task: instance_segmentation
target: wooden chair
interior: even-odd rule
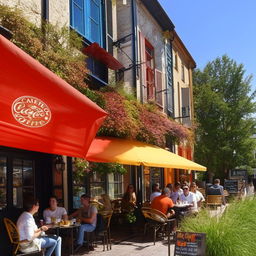
[[[147,207],[142,207],[142,213],[145,218],[146,222],[144,226],[144,235],[146,235],[147,228],[149,227],[153,228],[154,232],[154,246],[155,244],[157,231],[161,228],[165,228],[166,226],[170,220],[168,219],[166,215],[159,211],[158,210]],[[175,221],[175,219],[171,220],[174,221]]]
[[[111,220],[113,213],[113,211],[106,214],[101,215],[103,216],[104,224],[104,228],[101,233],[102,233],[103,239],[103,251],[105,251],[105,243],[106,241],[107,249],[107,250],[112,249],[111,246],[111,241],[110,226]]]
[[[217,208],[217,207],[222,205],[223,201],[223,195],[207,195],[207,197],[206,202],[207,206],[213,206]]]
[[[25,255],[44,255],[43,251],[35,251],[28,253],[21,253],[17,254],[21,243],[24,243],[29,241],[25,240],[20,241],[20,238],[18,230],[16,226],[10,219],[6,218],[3,219],[5,227],[7,231],[10,241],[11,242],[13,251],[12,250],[12,255],[22,256]]]
[[[99,237],[102,241],[103,245],[103,251],[105,251],[105,245],[107,248],[107,250],[112,249],[111,247],[111,243],[110,224],[113,213],[113,211],[104,211],[102,212],[97,214],[97,225],[94,231],[92,232],[84,232],[86,233],[87,241],[87,248],[89,251],[89,244],[91,244],[91,246],[95,246],[94,245],[98,239]]]

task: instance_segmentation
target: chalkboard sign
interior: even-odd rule
[[[231,170],[230,173],[230,178],[233,179],[242,179],[247,180],[247,170],[239,169],[233,169],[235,170]]]
[[[231,193],[235,194],[233,193],[238,193],[238,180],[226,180],[225,178],[224,185],[224,189],[226,189],[229,193],[233,194]]]
[[[176,238],[174,256],[205,256],[206,254],[206,235],[205,233],[201,233],[183,232],[177,231],[176,234]]]

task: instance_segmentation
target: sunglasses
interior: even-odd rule
[[[183,188],[183,190],[188,190],[188,188]]]

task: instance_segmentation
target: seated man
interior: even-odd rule
[[[38,228],[33,217],[34,214],[38,212],[39,206],[38,200],[31,197],[24,199],[24,207],[25,211],[19,217],[17,222],[17,226],[20,236],[20,241],[25,240],[29,243],[20,243],[20,250],[25,253],[33,251],[37,248],[46,248],[45,256],[51,256],[54,252],[56,256],[61,256],[61,237],[55,236],[41,236],[42,231],[48,230],[48,226],[42,226]]]
[[[175,185],[173,189],[170,193],[170,197],[172,200],[175,205],[178,199],[179,200],[180,195],[183,193],[183,189],[182,191],[180,182],[176,182],[178,183],[175,183]]]
[[[152,192],[150,196],[150,202],[152,202],[154,198],[161,195],[160,189],[159,185],[160,187],[159,183],[156,183],[152,185]]]
[[[197,191],[197,186],[195,182],[192,182],[190,188],[190,190],[196,197],[198,210],[200,210],[200,208],[203,201],[204,203],[205,199],[203,195],[198,189]]]
[[[169,188],[165,187],[163,190],[162,195],[159,196],[154,198],[151,204],[151,208],[154,209],[158,210],[165,214],[168,218],[172,217],[175,213],[174,210],[171,210],[169,209],[174,207],[173,201],[169,198],[170,194],[170,192]]]
[[[97,208],[93,205],[90,204],[90,196],[85,194],[83,194],[80,199],[82,207],[69,216],[71,218],[76,217],[74,218],[79,218],[81,221],[81,226],[79,227],[77,243],[75,250],[76,252],[82,247],[84,240],[84,232],[92,232],[95,230],[97,221]],[[91,248],[89,247],[89,249],[93,249]]]
[[[66,209],[63,207],[58,207],[58,204],[57,199],[55,196],[51,196],[49,200],[49,205],[50,207],[44,210],[43,213],[43,217],[46,223],[51,223],[53,218],[56,220],[62,220],[60,219],[67,220],[68,218],[68,217]]]
[[[215,179],[214,182],[214,184],[208,188],[207,193],[209,195],[223,195],[224,193],[224,191],[223,186],[220,185],[220,181],[219,179]]]
[[[187,203],[189,206],[189,211],[186,213],[196,213],[198,212],[196,196],[194,195],[195,194],[189,191],[189,187],[188,186],[184,186],[183,189],[183,193],[180,197],[180,201],[184,203]]]
[[[220,179],[215,179],[214,182],[214,184],[207,189],[207,195],[222,195],[222,204],[224,204],[225,206],[226,203],[224,195],[224,191],[223,186],[220,185]]]

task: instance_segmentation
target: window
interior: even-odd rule
[[[156,101],[158,105],[162,107],[163,105],[163,95],[162,78],[162,72],[156,69],[155,71],[156,79],[155,78],[156,82]]]
[[[79,33],[88,40],[92,42],[96,42],[100,44],[101,45],[103,44],[102,35],[102,7],[101,0],[71,0],[71,26]]]
[[[112,0],[106,0],[106,21],[108,21],[104,23],[106,23],[106,27],[107,35],[106,34],[107,40],[106,39],[107,44],[107,51],[113,55],[113,25],[112,8]]]
[[[181,69],[181,79],[184,83],[185,81],[185,69],[184,64],[182,64]]]
[[[5,157],[0,157],[0,210],[5,207],[6,207],[7,203],[6,193],[7,189],[7,158]]]
[[[91,174],[90,178],[90,182],[89,180],[90,187],[89,189],[91,197],[97,198],[100,197],[101,194],[105,194],[106,192],[106,188],[105,190],[106,184],[106,176],[105,174],[101,174],[95,171]]]
[[[123,189],[123,175],[118,173],[110,173],[108,176],[108,193],[111,199],[123,198],[122,197],[124,192]]]
[[[17,158],[13,160],[13,204],[15,207],[22,208],[23,206],[23,198],[27,196],[28,195],[34,196],[34,165],[33,161],[29,160],[17,159]]]
[[[174,67],[178,72],[178,56],[177,52],[175,52],[174,59]]]
[[[154,75],[155,77],[154,68],[154,49],[152,45],[146,40],[145,41],[145,47],[146,65],[146,78],[147,94],[147,98],[148,100],[155,99],[155,82]]]

